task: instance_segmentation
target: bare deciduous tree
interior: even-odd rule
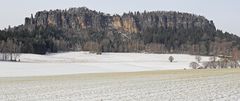
[[[167,50],[165,46],[166,45],[154,43],[149,43],[151,44],[147,44],[145,47],[145,49],[147,52],[156,53],[166,53]]]
[[[3,61],[18,61],[16,60],[20,57],[20,53],[21,43],[17,43],[17,41],[13,39],[7,39],[6,43],[5,41],[1,41],[0,48],[0,52],[1,58],[0,60]]]
[[[98,54],[102,52],[101,47],[101,45],[95,42],[91,41],[87,42],[86,42],[84,46],[84,50],[86,50],[90,52],[91,53],[97,53]]]
[[[237,48],[233,48],[232,53],[231,65],[232,63],[231,67],[234,68],[240,67],[239,66],[239,62],[238,64],[239,57],[239,53]]]
[[[194,58],[196,59],[198,63],[200,63],[202,59],[201,56],[198,55]]]

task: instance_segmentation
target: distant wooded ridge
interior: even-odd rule
[[[213,21],[209,21],[205,17],[187,13],[159,11],[146,12],[133,12],[125,13],[122,15],[111,15],[81,7],[82,8],[71,8],[67,10],[58,10],[42,11],[38,12],[33,16],[25,18],[25,24],[3,30],[0,31],[0,52],[3,53],[19,52],[24,53],[29,53],[44,54],[48,52],[77,51],[88,51],[100,53],[103,52],[139,52],[162,53],[182,53],[189,54],[212,55],[230,55],[234,49],[240,50],[240,39],[238,36],[216,29]]]

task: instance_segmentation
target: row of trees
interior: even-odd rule
[[[20,49],[22,44],[16,41],[16,39],[8,39],[5,41],[0,41],[0,61],[21,61],[19,60],[20,56],[20,51],[21,53]]]
[[[231,53],[231,55],[227,56],[229,55],[217,55],[219,56],[214,55],[209,58],[209,61],[205,61],[201,62],[202,58],[200,56],[196,56],[195,58],[197,62],[192,62],[190,63],[190,67],[194,69],[210,69],[225,68],[240,68],[239,59],[240,61],[240,55],[238,49],[234,48]]]
[[[230,60],[219,60],[214,62],[212,61],[202,62],[204,63],[200,64],[196,62],[192,62],[190,63],[190,67],[193,69],[210,69],[225,68],[239,68],[240,66],[238,62]]]

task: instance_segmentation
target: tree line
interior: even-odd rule
[[[190,63],[190,67],[193,69],[212,69],[229,68],[240,68],[239,59],[240,61],[240,55],[238,49],[234,48],[231,53],[231,55],[214,55],[210,57],[208,61],[200,61],[202,60],[201,56],[197,55],[195,58],[197,62],[192,62]]]
[[[240,42],[240,38],[234,35],[227,33],[223,33],[222,31],[210,32],[204,34],[202,30],[185,30],[181,31],[181,30],[174,31],[174,29],[149,29],[144,32],[140,33],[125,33],[119,32],[115,30],[109,31],[97,31],[89,29],[83,30],[77,32],[73,30],[64,30],[50,27],[46,28],[39,27],[32,31],[20,28],[13,28],[8,30],[4,30],[0,31],[0,38],[1,44],[4,44],[1,48],[2,52],[6,51],[2,47],[8,46],[10,40],[19,47],[19,51],[17,52],[26,53],[45,54],[49,52],[54,53],[54,52],[73,51],[80,51],[103,52],[138,52],[161,53],[182,53],[187,54],[210,55],[216,55],[214,54],[223,55],[231,55],[233,48],[239,49]]]
[[[14,39],[7,39],[6,41],[2,40],[1,42],[0,40],[0,61],[21,61],[19,60],[20,54],[21,51],[20,50],[22,44],[20,43],[22,42],[18,42]]]

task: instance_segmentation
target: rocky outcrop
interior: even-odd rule
[[[59,10],[41,11],[36,13],[35,17],[26,18],[25,21],[25,27],[30,30],[34,30],[35,27],[43,27],[45,28],[51,26],[51,27],[55,27],[61,29],[68,30],[70,29],[76,31],[80,31],[85,29],[89,29],[98,31],[105,30],[116,30],[120,32],[131,33],[139,33],[143,32],[148,28],[171,29],[190,29],[195,28],[203,30],[209,29],[214,30],[216,30],[214,25],[212,21],[210,21],[205,18],[204,17],[186,13],[172,12],[162,12],[164,11],[149,12],[139,13],[139,12],[124,14],[122,16],[118,15],[113,15],[113,16],[99,12],[94,11],[83,7],[84,8],[73,8],[66,10]]]

